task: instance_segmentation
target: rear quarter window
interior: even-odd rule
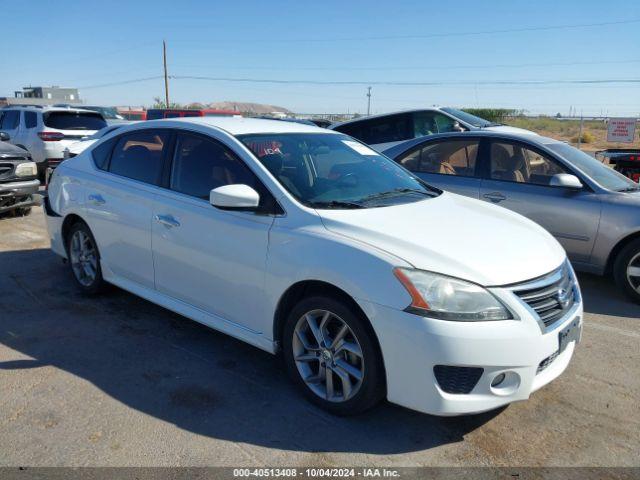
[[[48,127],[63,130],[98,130],[107,126],[107,124],[103,117],[98,112],[91,112],[58,111],[54,112],[47,112],[43,114],[44,125]]]
[[[114,138],[101,143],[92,150],[92,157],[95,165],[98,169],[103,170],[108,170],[108,165],[110,156],[113,149],[114,143],[118,139]]]

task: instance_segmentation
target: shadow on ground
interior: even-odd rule
[[[584,309],[587,313],[634,318],[640,318],[640,305],[633,303],[617,286],[610,276],[605,277],[584,273],[579,273],[578,278],[581,288],[584,300]]]
[[[464,435],[491,420],[499,411],[468,417],[441,418],[420,414],[385,403],[364,415],[350,418],[334,417],[308,403],[288,380],[276,357],[184,318],[116,288],[101,296],[92,298],[82,296],[75,288],[65,266],[48,249],[0,252],[0,342],[32,359],[0,362],[0,369],[10,371],[51,365],[90,382],[107,394],[130,407],[194,433],[225,440],[296,451],[355,452],[390,454],[422,450],[462,440]]]

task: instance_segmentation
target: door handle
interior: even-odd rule
[[[500,201],[506,200],[506,196],[499,192],[491,192],[493,193],[488,193],[483,195],[483,197],[495,203],[502,202]]]
[[[89,202],[95,205],[102,205],[106,203],[105,199],[100,195],[98,194],[90,194],[88,197]]]
[[[180,226],[180,222],[176,220],[173,216],[169,215],[155,215],[154,218],[157,222],[169,228],[178,227]]]

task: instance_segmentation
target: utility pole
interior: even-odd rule
[[[163,39],[163,56],[164,72],[165,94],[165,107],[169,109],[169,98],[168,75],[167,68],[166,47],[166,43]]]
[[[583,120],[584,122],[583,116],[582,109],[581,111],[580,122],[578,138],[577,144],[577,148],[580,149],[581,147],[582,138],[583,126]]]
[[[370,85],[368,88],[368,92],[366,96],[368,97],[367,106],[367,116],[371,115],[370,114],[371,96],[371,91],[372,87]]]

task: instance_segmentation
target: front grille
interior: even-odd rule
[[[537,368],[536,374],[540,373],[544,370],[556,359],[560,352],[558,350],[551,354],[551,355],[540,362]]]
[[[577,287],[569,266],[565,263],[555,271],[539,279],[510,287],[510,288],[520,299],[533,309],[546,328],[564,316],[573,306],[577,298]]]
[[[456,366],[436,365],[434,368],[434,373],[437,381],[440,387],[444,392],[454,394],[467,394],[471,392],[481,377],[483,372],[483,368],[477,367],[462,367]]]
[[[14,168],[14,164],[10,163],[0,163],[0,179],[5,178],[7,178],[13,174]]]

